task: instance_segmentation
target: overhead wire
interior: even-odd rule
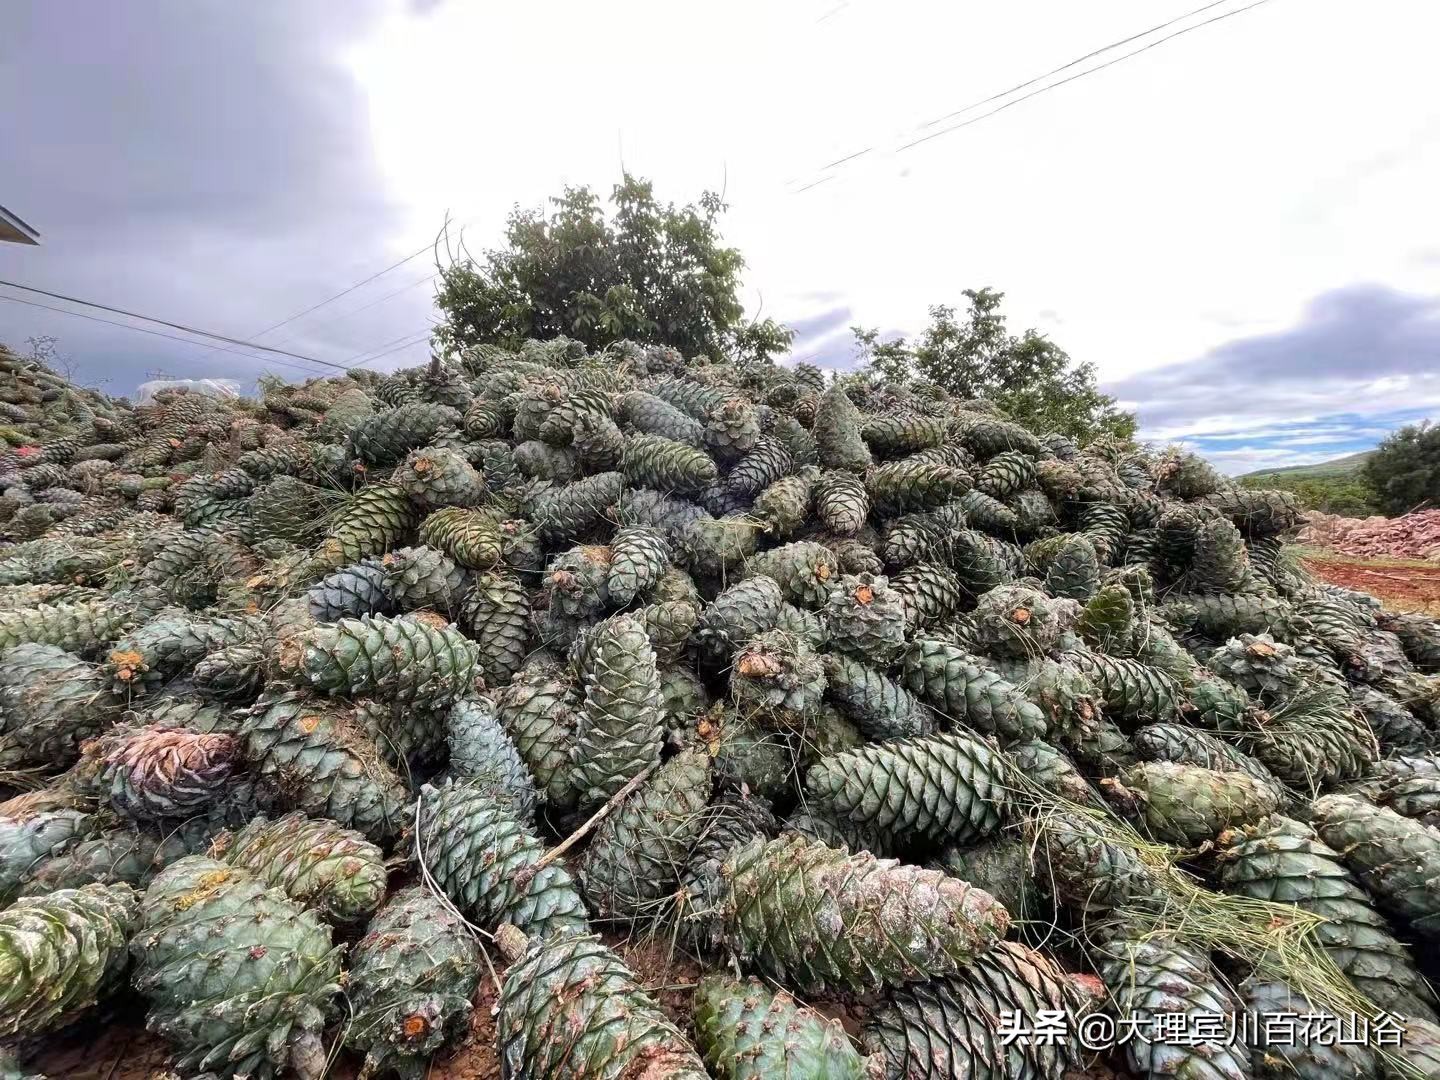
[[[1036,89],[977,116],[901,144],[892,153],[899,154],[939,137],[989,118],[1017,104],[1132,58],[1180,36],[1243,13],[1270,2],[1270,0],[1258,0],[1190,25],[1113,59],[1054,82],[1044,81],[1078,65],[1202,14],[1231,0],[1212,0],[1202,6],[1084,54],[1042,74],[915,126],[911,131],[921,131],[1010,96],[1025,88],[1045,83]],[[842,156],[817,170],[814,179],[793,190],[793,195],[802,193],[835,179],[834,171],[876,150],[875,145]]]
[[[216,340],[225,343],[264,352],[275,353],[316,364],[346,370],[342,365],[282,349],[233,337],[113,306],[7,280],[0,279],[2,285],[70,303],[165,326],[194,336]]]
[[[46,310],[73,317],[123,328],[187,344],[198,344],[193,338],[186,338],[115,320],[107,319],[30,300],[0,293],[0,300]],[[262,357],[236,349],[217,346],[214,350],[233,354],[266,363],[273,363],[316,375],[316,369],[303,367],[298,364],[270,357]]]

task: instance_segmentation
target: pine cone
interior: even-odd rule
[[[713,1075],[726,1080],[762,1080],[779,1075],[794,1080],[865,1080],[866,1068],[838,1021],[824,1018],[783,991],[774,991],[756,979],[737,980],[723,975],[708,975],[696,986],[693,1010],[698,1044]]]
[[[549,1080],[590,1080],[594,1077],[633,1077],[637,1080],[707,1080],[704,1067],[679,1030],[665,1016],[623,962],[594,936],[567,934],[532,941],[507,972],[499,1001],[497,1033],[504,1080],[545,1077]]]
[[[423,1076],[429,1055],[465,1034],[482,968],[481,949],[462,920],[421,886],[413,886],[397,892],[371,922],[367,932],[351,951],[346,987],[353,1014],[345,1032],[345,1045],[366,1054],[361,1075],[374,1076],[391,1069],[411,1080]]]
[[[382,851],[359,834],[324,819],[310,819],[300,813],[291,813],[273,821],[259,816],[237,833],[222,833],[211,846],[210,856],[232,866],[243,868],[268,885],[280,888],[290,899],[305,907],[317,910],[336,923],[352,922],[366,918],[378,908],[386,888],[387,872]]]
[[[1011,815],[1014,783],[1001,756],[980,740],[958,733],[921,738],[893,740],[819,760],[808,772],[805,785],[812,804],[821,811],[904,836],[918,834],[937,843],[969,843],[995,833]]]
[[[725,905],[726,931],[733,947],[766,975],[810,993],[830,989],[857,991],[952,974],[1001,938],[1009,926],[1009,917],[993,897],[945,875],[876,858],[866,851],[852,855],[791,835],[767,842],[755,841],[733,852],[723,868],[729,887]]]
[[[509,921],[531,935],[557,934],[586,929],[585,907],[567,870],[556,863],[534,872],[531,868],[544,856],[544,846],[515,816],[509,801],[474,783],[460,781],[435,788],[428,785],[421,789],[419,826],[415,835],[416,857],[463,914],[487,928]]]
[[[128,960],[126,945],[136,919],[138,900],[129,886],[92,884],[19,900],[0,914],[0,1038],[30,1037],[60,1028],[71,1022],[122,980]]]
[[[228,1077],[272,1078],[289,1068],[302,1077],[318,1078],[326,1060],[319,1033],[332,1014],[334,996],[340,992],[342,948],[332,947],[329,929],[315,916],[243,870],[195,855],[169,866],[149,886],[142,903],[140,927],[130,946],[136,965],[134,986],[151,1001],[147,1028],[176,1044],[176,1069]]]

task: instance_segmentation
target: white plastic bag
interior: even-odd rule
[[[166,390],[181,389],[191,392],[219,398],[239,398],[242,383],[235,379],[157,379],[144,382],[137,389],[137,404],[142,405],[150,404],[158,394]]]

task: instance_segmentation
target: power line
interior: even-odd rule
[[[77,318],[93,321],[192,345],[197,343],[192,339],[165,333],[147,328],[48,305],[18,297],[0,294],[0,300],[46,310]],[[308,373],[314,373],[314,369],[302,367],[298,364],[276,359],[257,356],[234,349],[216,346],[212,351],[219,351],[242,356],[248,359],[290,367]]]
[[[100,303],[86,300],[6,280],[0,278],[0,284],[24,291],[46,296],[55,299],[161,325],[199,337],[208,338],[234,345],[265,352],[278,354],[340,370],[348,370],[345,366],[297,353],[196,328],[156,317],[146,315]]]
[[[927,128],[1024,89],[1036,83],[1067,70],[1085,61],[1154,33],[1225,3],[1230,0],[1213,0],[1201,7],[1088,53],[1041,75],[1016,85],[1006,90],[977,101],[920,125],[919,129]]]
[[[986,119],[1024,101],[1132,58],[1175,38],[1212,24],[1243,13],[1270,2],[1270,0],[1254,0],[1248,5],[1210,18],[1165,36],[1138,49],[1097,66],[1075,74],[1054,83],[1050,83],[981,115],[922,137],[897,148],[896,153],[900,153],[929,141]]]
[[[416,343],[430,335],[432,326],[428,326],[419,332],[410,331],[379,346],[375,350],[358,353],[348,358],[345,362],[353,365],[363,363]],[[398,345],[396,343],[401,342],[408,338],[414,339]],[[393,345],[397,348],[386,348]]]
[[[1049,83],[976,117],[946,127],[903,144],[892,152],[897,154],[995,115],[1019,103],[1119,63],[1182,35],[1261,6],[1271,0],[1254,0],[1247,5],[1212,17],[1160,38],[1138,49],[1063,79]],[[1228,0],[1214,0],[1200,7],[1145,30],[1113,42],[1003,91],[983,98],[915,127],[912,131],[921,131],[990,103],[997,101],[1105,53],[1153,34],[1210,10]],[[845,165],[873,151],[873,145],[846,155],[820,168],[819,173]],[[798,195],[819,186],[834,178],[834,174],[822,175],[794,191]]]
[[[391,348],[366,355],[363,360],[357,361],[357,363],[367,363],[426,341],[431,335],[431,328],[427,327],[423,332],[412,336]]]
[[[343,313],[335,318],[310,327],[306,333],[313,333],[322,328],[336,325],[364,311],[387,301],[417,286],[432,281],[439,276],[439,271],[410,282],[404,286],[372,301]],[[300,335],[296,334],[282,339],[275,344],[285,344],[296,339]]]

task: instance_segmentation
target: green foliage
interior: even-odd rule
[[[902,340],[881,343],[875,330],[851,328],[873,375],[889,381],[906,382],[913,378],[929,381],[962,398],[984,398],[997,404],[1019,423],[1041,430],[1058,432],[1084,441],[1103,434],[1130,439],[1137,428],[1135,415],[1118,409],[1114,399],[1099,392],[1093,363],[1074,363],[1063,349],[1032,328],[1019,336],[1009,333],[999,307],[1005,294],[987,288],[963,292],[970,302],[968,316],[961,322],[954,307],[939,305],[930,308],[931,324],[912,345]]]
[[[1348,475],[1302,476],[1292,477],[1284,473],[1272,473],[1241,477],[1237,481],[1241,486],[1252,489],[1272,490],[1277,489],[1293,492],[1305,509],[1358,518],[1380,512],[1380,496],[1363,471]]]
[[[625,338],[675,347],[686,355],[735,356],[741,360],[764,361],[788,348],[793,332],[769,319],[745,323],[739,291],[743,258],[737,249],[724,246],[717,223],[726,206],[714,192],[704,192],[696,206],[657,203],[651,183],[626,174],[611,196],[614,212],[607,216],[599,197],[587,187],[566,188],[548,215],[539,209],[513,210],[508,223],[505,248],[488,251],[481,260],[466,257],[442,269],[437,304],[447,314],[435,337],[442,348],[492,343],[515,349],[527,338],[571,337],[594,349]]]
[[[1426,421],[1416,425],[1408,425],[1389,435],[1365,463],[1365,476],[1376,491],[1378,504],[1387,515],[1402,515],[1423,506],[1433,507],[1440,504],[1440,429]]]

